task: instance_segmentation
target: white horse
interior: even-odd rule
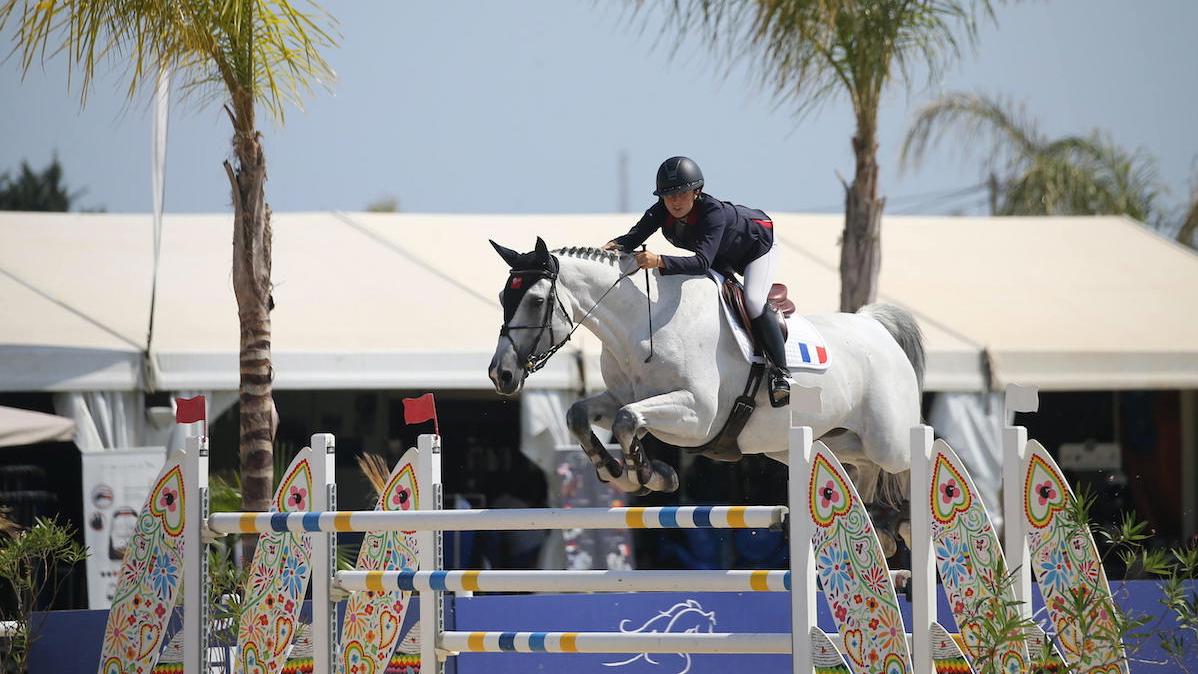
[[[627,492],[674,491],[679,482],[673,467],[645,456],[641,440],[647,432],[666,443],[684,448],[701,447],[719,433],[746,382],[751,368],[722,314],[718,286],[710,277],[651,274],[653,355],[650,361],[650,319],[645,290],[636,283],[640,278],[632,258],[591,248],[566,248],[550,253],[539,237],[534,251],[522,254],[491,242],[512,270],[503,294],[505,320],[489,372],[498,394],[517,395],[527,375],[541,366],[581,324],[602,342],[601,373],[607,389],[574,403],[567,415],[568,424],[601,478]],[[854,314],[838,313],[809,316],[826,342],[831,365],[825,373],[794,372],[797,385],[822,388],[822,412],[796,416],[796,422],[808,426],[845,464],[853,466],[862,499],[897,504],[906,493],[906,479],[899,475],[910,468],[909,430],[919,423],[924,357],[920,331],[911,314],[894,305],[872,304]],[[763,386],[754,412],[738,439],[742,453],[761,453],[784,464],[787,460],[790,408],[771,408]],[[627,466],[611,456],[593,432],[592,425],[612,431],[624,451]]]

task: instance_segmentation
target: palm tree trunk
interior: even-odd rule
[[[857,133],[852,141],[856,164],[853,182],[846,186],[845,227],[843,232],[840,266],[841,284],[840,311],[854,312],[875,299],[881,258],[880,235],[880,220],[886,199],[877,197],[878,166],[876,160],[876,120],[859,120]]]
[[[272,494],[273,473],[274,407],[272,392],[271,343],[271,239],[270,210],[265,198],[266,163],[259,136],[253,128],[251,107],[237,106],[241,114],[233,115],[235,128],[234,151],[238,164],[236,171],[226,162],[225,167],[232,186],[234,210],[233,281],[240,322],[240,467],[243,511],[269,511]]]

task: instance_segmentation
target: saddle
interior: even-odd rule
[[[731,274],[726,274],[721,289],[721,294],[723,298],[732,309],[734,316],[750,337],[755,352],[760,351],[760,346],[757,342],[757,337],[752,329],[746,305],[743,285]],[[788,291],[786,285],[774,282],[768,295],[767,302],[767,310],[772,310],[781,327],[784,340],[788,337],[788,326],[785,318],[793,314],[796,310],[796,306],[787,296]]]

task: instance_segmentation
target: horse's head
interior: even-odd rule
[[[550,254],[543,240],[538,237],[534,251],[522,254],[491,241],[492,245],[510,268],[509,276],[500,297],[504,315],[497,346],[489,368],[489,375],[498,393],[507,396],[515,395],[521,388],[527,375],[538,368],[561,345],[573,326],[567,306],[559,296],[561,290],[556,282],[559,269],[558,260]]]

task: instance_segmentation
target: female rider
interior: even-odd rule
[[[772,316],[764,315],[768,294],[772,286],[777,254],[774,249],[773,222],[763,211],[718,200],[702,191],[704,180],[698,165],[687,157],[676,156],[665,160],[658,169],[654,194],[660,199],[649,208],[628,233],[607,243],[603,249],[631,252],[659,228],[672,245],[695,252],[694,256],[666,256],[647,251],[634,252],[639,268],[659,269],[661,274],[705,275],[710,267],[725,274],[734,271],[743,274],[746,305],[754,332],[770,364],[769,384],[771,404],[778,408],[789,404],[790,373],[787,367],[784,339],[778,321]]]

